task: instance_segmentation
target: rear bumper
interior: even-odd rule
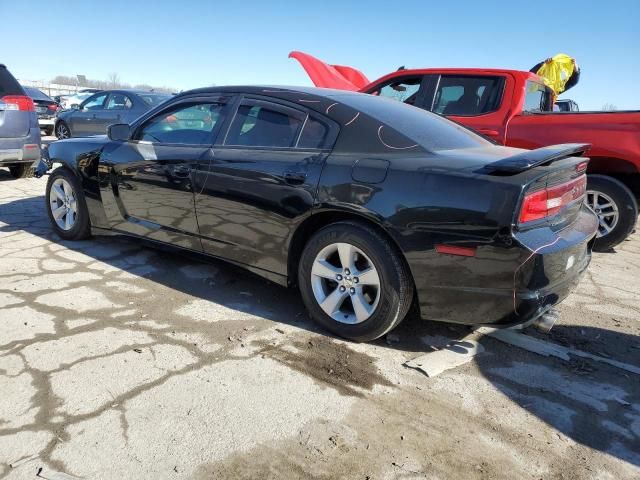
[[[32,128],[28,136],[19,138],[0,138],[0,166],[18,163],[33,163],[34,167],[37,165],[41,157],[40,146],[41,141],[39,128]]]
[[[450,276],[452,268],[459,272],[457,284],[451,282],[447,285],[432,285],[425,291],[417,284],[422,318],[471,325],[490,325],[496,327],[507,327],[532,321],[568,296],[578,284],[591,261],[591,251],[597,228],[597,217],[588,208],[583,207],[574,223],[557,233],[548,228],[516,233],[513,237],[514,243],[512,248],[478,247],[478,258],[452,257],[452,266],[448,266]]]

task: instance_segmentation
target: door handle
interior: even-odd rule
[[[306,180],[306,174],[301,172],[285,172],[284,176],[285,182],[291,185],[299,185],[303,184]]]

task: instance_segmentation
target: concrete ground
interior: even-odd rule
[[[593,354],[597,360],[571,355],[568,360],[538,355],[485,335],[479,341],[484,350],[468,362],[431,378],[403,363],[467,335],[470,329],[409,319],[384,339],[368,344],[351,344],[324,333],[311,324],[297,295],[223,263],[211,263],[147,248],[132,240],[100,238],[82,242],[61,241],[50,229],[42,198],[47,178],[14,180],[0,170],[0,477],[14,479],[124,478],[269,479],[307,478],[328,479],[498,478],[513,479],[565,478],[624,479],[640,478],[640,376],[627,368],[640,366],[640,235],[636,234],[613,253],[595,254],[589,271],[578,288],[561,306],[561,319],[549,336],[527,331],[527,337]]]

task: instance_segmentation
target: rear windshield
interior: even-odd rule
[[[337,100],[391,127],[420,145],[430,151],[470,148],[491,145],[488,141],[464,127],[433,113],[389,99],[363,94],[335,95]]]
[[[169,99],[172,96],[168,94],[146,93],[141,93],[143,94],[138,94],[147,104],[151,106],[155,106]]]
[[[0,66],[0,97],[6,95],[24,95],[24,91],[20,85],[7,69],[3,66]]]
[[[44,93],[38,89],[29,87],[24,87],[24,89],[28,96],[35,100],[41,100],[52,101],[52,99]]]

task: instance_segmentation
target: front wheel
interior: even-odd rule
[[[90,223],[88,210],[80,183],[75,175],[65,167],[60,167],[51,173],[47,183],[45,199],[48,216],[54,229],[59,236],[66,240],[80,240],[90,237]]]
[[[60,121],[56,124],[55,129],[55,135],[59,140],[66,139],[71,137],[71,132],[68,126],[62,121]]]
[[[638,208],[636,200],[632,192],[623,183],[616,179],[605,175],[588,175],[588,180],[586,196],[586,204],[598,215],[599,225],[596,239],[593,249],[600,252],[609,250],[627,238],[634,230],[638,214]]]
[[[312,237],[304,248],[298,270],[298,282],[303,300],[313,319],[328,330],[342,337],[359,342],[373,340],[383,335],[399,324],[406,315],[412,303],[414,289],[413,282],[404,261],[389,240],[372,228],[358,222],[339,222],[323,228]]]

